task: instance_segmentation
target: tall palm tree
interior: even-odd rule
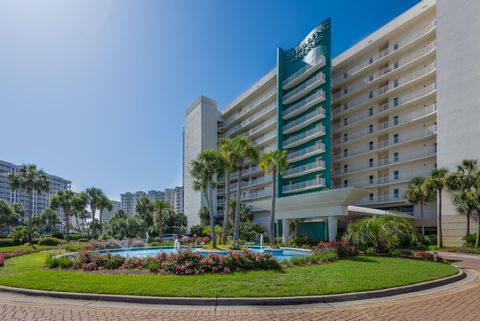
[[[111,200],[107,198],[104,194],[100,199],[100,202],[98,203],[99,215],[99,220],[100,234],[104,233],[103,232],[103,212],[106,208],[109,211],[111,211],[113,207],[113,204]]]
[[[74,192],[70,190],[59,190],[58,192],[50,196],[50,208],[54,210],[60,208],[63,210],[65,217],[65,224],[67,237],[67,241],[71,240],[70,239],[70,217],[72,216],[73,212],[77,205],[76,202],[76,196]]]
[[[15,208],[15,206],[9,204],[5,201],[2,199],[0,199],[0,227],[1,229],[10,227],[18,223],[20,215],[19,211]]]
[[[154,216],[154,219],[157,225],[158,233],[158,237],[161,238],[163,234],[164,215],[166,215],[173,211],[172,206],[167,201],[163,200],[159,200],[153,203]]]
[[[116,210],[118,211],[116,212],[114,217],[117,218],[121,218],[125,219],[127,218],[127,214],[126,213],[123,209],[118,209],[120,210]]]
[[[265,174],[272,174],[272,190],[270,224],[270,243],[273,245],[275,242],[275,210],[276,200],[277,178],[277,174],[282,174],[288,167],[288,163],[287,152],[284,150],[274,150],[264,154],[261,158],[259,165]]]
[[[405,193],[405,197],[409,203],[416,205],[416,204],[420,204],[420,211],[421,229],[422,237],[425,237],[424,218],[424,207],[426,203],[433,201],[435,196],[432,190],[428,188],[424,178],[418,176],[411,179],[408,185],[408,188]]]
[[[47,208],[41,213],[42,221],[42,222],[45,227],[47,233],[52,233],[57,225],[61,224],[61,222],[57,212],[51,208]]]
[[[151,226],[153,222],[152,221],[153,204],[150,201],[146,196],[144,196],[138,200],[135,206],[135,211],[137,216],[141,218],[144,222],[143,227],[143,232],[142,230],[143,237],[146,237],[148,226]]]
[[[35,164],[24,165],[19,166],[16,172],[7,174],[8,181],[12,190],[23,189],[28,195],[28,242],[32,243],[32,226],[33,204],[33,192],[39,194],[48,192],[50,189],[50,184],[48,176],[43,170],[37,168]]]
[[[222,177],[224,174],[226,165],[223,156],[216,150],[211,149],[201,152],[196,159],[191,162],[190,167],[190,174],[193,179],[193,189],[197,191],[201,191],[205,197],[210,217],[211,243],[212,247],[216,249],[215,219],[214,221],[215,216],[212,197],[212,191],[215,185],[214,181],[215,177]]]
[[[453,200],[459,212],[467,216],[466,229],[467,236],[470,233],[470,218],[473,210],[470,206],[472,205],[470,193],[465,192],[475,186],[477,180],[480,174],[478,166],[478,161],[474,159],[467,159],[462,161],[462,163],[458,165],[456,171],[451,173],[448,177],[447,182],[448,187],[453,191],[457,192],[455,195]]]
[[[241,184],[242,178],[242,167],[245,162],[249,160],[257,161],[259,156],[259,152],[258,151],[249,137],[243,136],[238,136],[233,139],[234,150],[233,157],[235,161],[234,164],[237,170],[237,178],[238,176],[237,184],[236,199],[235,218],[233,236],[233,241],[235,242],[239,240],[240,224]]]
[[[76,220],[77,230],[78,230],[80,234],[82,234],[82,230],[80,221],[81,221],[86,218],[86,213],[85,215],[87,203],[87,196],[85,192],[80,192],[75,195],[74,204],[72,215],[74,216]]]
[[[222,243],[224,244],[226,243],[229,229],[229,224],[230,202],[229,203],[230,196],[230,174],[234,169],[234,165],[236,161],[235,149],[234,140],[229,137],[225,137],[220,140],[218,144],[218,148],[225,161],[225,207],[223,220]]]
[[[87,197],[87,202],[90,208],[92,222],[94,222],[96,218],[96,211],[100,202],[101,202],[104,195],[103,191],[100,189],[95,187],[91,187],[86,189],[85,193]],[[92,238],[96,238],[95,228],[95,224],[91,224],[92,230]]]
[[[432,191],[436,192],[437,198],[437,243],[440,248],[444,247],[443,246],[442,223],[442,193],[443,189],[447,186],[448,169],[444,168],[437,168],[431,171],[431,176],[426,179],[426,183],[428,187],[432,189]]]

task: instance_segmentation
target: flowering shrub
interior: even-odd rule
[[[351,244],[347,241],[341,240],[334,240],[336,241],[325,242],[321,242],[315,247],[311,250],[315,253],[321,253],[332,249],[335,250],[338,256],[341,257],[353,256],[358,255],[359,252],[357,247],[355,245]]]
[[[17,250],[9,252],[5,252],[5,259],[7,259],[11,258],[28,254],[35,253],[41,251],[38,249],[27,249],[25,250]]]
[[[202,246],[210,242],[210,237],[206,236],[204,237],[200,236],[198,237],[185,237],[181,238],[180,242],[182,245],[189,246],[195,246],[202,245]]]
[[[96,252],[81,251],[75,258],[73,262],[73,267],[77,269],[81,269],[86,271],[119,269],[131,269],[148,270],[165,274],[190,275],[208,273],[229,273],[233,271],[279,269],[280,266],[272,255],[268,253],[257,253],[249,251],[239,252],[232,252],[224,256],[212,253],[207,256],[205,256],[198,252],[193,252],[189,250],[168,254],[162,253],[154,257],[149,257],[139,258],[137,257],[126,259],[118,255],[106,254],[100,254]]]
[[[106,241],[90,240],[87,245],[86,248],[90,250],[114,249],[118,248],[122,248],[124,245],[130,247],[144,247],[145,245],[144,241],[143,240],[135,239],[128,239],[124,241],[117,241],[113,239],[111,239]]]

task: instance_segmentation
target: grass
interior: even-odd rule
[[[249,297],[317,295],[380,289],[416,283],[441,278],[458,273],[455,268],[446,264],[385,257],[356,257],[345,259],[329,264],[286,268],[282,271],[258,271],[221,275],[209,274],[193,276],[160,275],[148,274],[126,275],[104,274],[94,274],[56,270],[51,270],[44,268],[48,253],[40,252],[6,260],[6,266],[0,269],[0,285],[55,291],[85,292],[135,295],[205,297]]]
[[[19,250],[31,250],[35,249],[42,250],[46,250],[51,249],[56,247],[60,247],[61,246],[56,246],[36,245],[19,245],[17,246],[12,246],[4,247],[0,247],[0,252],[11,252]]]

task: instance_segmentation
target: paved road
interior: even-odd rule
[[[457,265],[472,270],[468,278],[453,286],[445,286],[439,289],[425,291],[413,294],[397,296],[380,300],[368,300],[345,303],[304,305],[281,307],[208,307],[155,306],[138,304],[111,303],[88,301],[62,300],[50,298],[31,297],[4,293],[0,293],[0,320],[12,321],[114,321],[193,320],[197,321],[208,320],[239,320],[244,321],[267,320],[307,320],[378,321],[382,320],[391,321],[417,320],[422,321],[436,320],[454,321],[480,321],[480,280],[475,272],[480,272],[480,257],[468,256],[448,255],[449,259],[455,260]]]

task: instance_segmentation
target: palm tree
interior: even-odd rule
[[[157,225],[158,231],[158,236],[161,240],[163,233],[164,215],[166,215],[173,211],[171,204],[164,200],[160,200],[153,203],[154,217],[154,219]]]
[[[144,228],[142,232],[144,238],[146,236],[148,226],[151,226],[153,222],[152,221],[153,204],[150,201],[146,196],[144,196],[138,200],[135,206],[135,211],[137,216],[141,218],[144,222],[143,226]]]
[[[237,169],[237,178],[238,176],[237,184],[236,199],[235,218],[233,236],[233,240],[234,242],[238,241],[239,237],[240,227],[240,211],[241,197],[242,165],[248,160],[257,161],[259,155],[258,151],[253,144],[250,138],[245,136],[236,136],[233,141],[234,148],[233,159],[235,160],[234,164]]]
[[[113,207],[113,205],[112,201],[108,199],[109,198],[104,195],[100,199],[100,201],[97,206],[99,210],[99,218],[100,234],[104,233],[103,232],[103,212],[106,208],[109,211],[111,211]]]
[[[236,161],[235,148],[234,141],[229,137],[225,137],[220,140],[218,144],[218,148],[225,161],[225,207],[223,220],[222,243],[225,244],[227,240],[228,233],[229,227],[229,220],[230,204],[229,200],[230,196],[230,174],[234,169],[234,165]]]
[[[447,181],[448,169],[444,168],[437,168],[432,171],[430,177],[426,179],[426,183],[428,187],[434,192],[436,192],[437,198],[437,243],[440,248],[444,247],[443,246],[442,223],[442,193],[443,189],[447,186]]]
[[[411,179],[408,185],[408,188],[405,193],[405,197],[409,203],[416,205],[416,204],[420,204],[421,222],[421,233],[423,238],[425,237],[424,218],[424,207],[426,203],[431,202],[434,198],[434,194],[431,189],[428,188],[427,184],[425,184],[425,179],[419,176],[418,176]]]
[[[457,211],[461,214],[466,215],[467,219],[466,230],[466,236],[470,234],[470,218],[473,213],[474,209],[474,201],[472,198],[472,190],[470,189],[465,189],[454,194],[453,203],[455,204]]]
[[[277,174],[282,174],[286,170],[288,166],[288,162],[287,153],[285,150],[274,150],[264,154],[261,159],[259,164],[265,174],[272,174],[272,196],[271,200],[270,231],[270,242],[273,246],[275,238],[275,212],[277,181]]]
[[[47,233],[51,234],[57,225],[61,224],[61,222],[57,212],[54,210],[50,208],[46,208],[41,214],[42,222],[45,227]]]
[[[19,211],[15,207],[15,206],[9,204],[5,201],[2,199],[0,199],[0,227],[1,229],[10,227],[11,226],[17,223],[18,223],[20,215]]]
[[[466,226],[467,224],[466,231],[467,235],[470,234],[470,218],[473,210],[470,206],[472,205],[471,199],[468,197],[469,193],[465,192],[475,186],[477,180],[480,174],[477,160],[473,159],[466,159],[459,165],[457,165],[457,170],[449,175],[447,180],[447,184],[450,189],[457,192],[454,197],[454,202],[456,205],[458,211],[462,214],[466,215],[467,219]]]
[[[35,164],[24,165],[19,166],[15,173],[8,173],[7,176],[11,189],[14,190],[23,189],[28,195],[28,242],[31,243],[32,241],[32,226],[33,204],[33,194],[34,192],[38,194],[44,193],[50,191],[50,184],[48,176],[43,170],[39,170]]]
[[[80,192],[75,195],[74,206],[72,214],[75,218],[76,220],[77,230],[78,230],[80,234],[82,234],[82,230],[80,222],[86,215],[86,210],[85,208],[87,204],[87,196],[85,192]]]
[[[70,219],[77,205],[76,195],[73,191],[69,190],[59,190],[58,192],[50,196],[50,208],[54,210],[60,208],[63,210],[65,217],[65,224],[67,237],[67,241],[71,240],[70,239]]]
[[[118,211],[116,212],[114,217],[117,218],[121,218],[125,219],[127,218],[127,214],[126,213],[123,209],[118,209],[120,210],[116,210]]]
[[[87,202],[90,208],[92,222],[96,221],[95,220],[96,215],[96,211],[100,202],[101,202],[104,195],[103,191],[100,189],[95,187],[91,187],[86,189],[85,193],[87,197]],[[95,225],[97,224],[91,224],[92,230],[92,237],[96,239],[95,229]]]
[[[212,197],[212,191],[215,185],[214,180],[215,177],[222,177],[224,174],[226,165],[223,156],[216,150],[211,149],[201,152],[196,159],[191,162],[190,169],[190,174],[193,179],[193,189],[196,191],[200,191],[204,194],[209,212],[210,218],[211,243],[213,248],[216,248],[216,239],[213,202]]]

